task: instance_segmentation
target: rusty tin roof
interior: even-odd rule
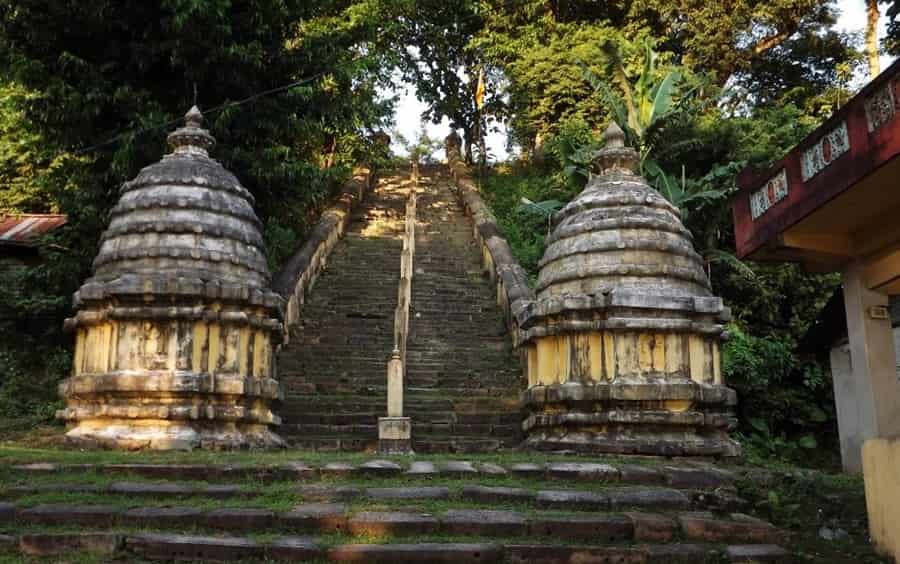
[[[0,246],[8,245],[23,246],[32,246],[37,238],[61,226],[67,222],[67,216],[63,214],[22,214],[15,215],[0,216]]]

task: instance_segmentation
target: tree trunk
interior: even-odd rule
[[[464,154],[464,161],[468,164],[473,164],[473,132],[472,128],[468,127],[464,127],[463,130]]]
[[[336,136],[331,136],[331,138],[325,164],[325,169],[330,169],[334,164],[336,150],[337,140]]]
[[[876,77],[880,72],[880,65],[877,32],[880,14],[879,13],[878,0],[865,0],[867,11],[866,39],[865,43],[868,62],[870,79]]]

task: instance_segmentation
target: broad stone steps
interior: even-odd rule
[[[791,561],[789,553],[776,545],[725,545],[680,544],[672,545],[645,543],[635,547],[515,543],[473,542],[469,543],[363,544],[343,544],[329,547],[315,538],[287,536],[261,542],[246,537],[159,534],[155,533],[129,534],[111,532],[102,534],[68,533],[38,533],[0,539],[3,543],[31,556],[52,556],[86,552],[119,560],[124,559],[219,561],[282,561],[287,562],[310,561],[392,563],[459,563],[564,564],[575,562],[638,562],[650,564],[715,561],[771,563]]]
[[[520,437],[519,394],[522,380],[490,282],[482,273],[479,251],[472,236],[472,226],[449,187],[447,179],[439,174],[423,177],[417,215],[417,235],[404,410],[412,418],[414,447],[420,452],[468,452],[517,446]],[[386,366],[393,343],[393,315],[399,259],[397,247],[404,193],[396,189],[396,178],[381,184],[356,218],[344,240],[337,247],[304,308],[302,324],[292,329],[293,339],[278,360],[286,392],[280,433],[295,446],[325,450],[373,449],[376,419],[386,412]],[[385,217],[394,220],[393,229],[375,226]]]
[[[410,338],[407,350],[407,384],[411,392],[405,399],[406,409],[415,409],[418,398],[425,396],[425,389],[432,388],[451,401],[456,414],[478,414],[506,416],[514,424],[476,427],[451,426],[450,434],[470,441],[468,445],[439,440],[439,434],[446,433],[447,426],[436,423],[449,421],[445,414],[425,415],[430,425],[417,433],[417,419],[413,415],[413,440],[431,443],[418,448],[436,451],[515,445],[520,437],[518,412],[519,370],[517,359],[511,354],[509,341],[490,281],[481,274],[480,253],[472,236],[472,226],[450,189],[448,179],[440,174],[441,169],[431,169],[421,183],[417,212],[417,234],[411,307]],[[484,403],[471,403],[466,400],[483,397]]]
[[[647,513],[638,511],[607,512],[573,515],[537,511],[529,513],[510,510],[452,509],[438,513],[409,510],[372,510],[352,511],[344,503],[306,503],[284,512],[275,512],[264,508],[240,507],[209,509],[187,506],[125,508],[108,505],[43,504],[6,511],[7,520],[14,520],[20,526],[62,526],[88,529],[126,527],[143,527],[161,530],[182,530],[187,526],[196,529],[234,533],[259,532],[296,532],[320,534],[339,532],[354,537],[386,536],[390,538],[432,535],[490,537],[515,537],[602,543],[641,541],[671,542],[678,541],[717,543],[726,542],[752,542],[758,544],[777,544],[785,541],[784,534],[769,523],[740,513],[714,515],[710,512]]]
[[[508,395],[508,390],[503,388],[482,387],[486,384],[481,382],[459,379],[450,382],[440,379],[424,379],[420,378],[405,387],[405,392],[412,394],[459,397],[499,397]],[[310,392],[315,392],[321,394],[363,394],[376,393],[382,395],[386,394],[387,389],[383,382],[373,379],[340,381],[329,383],[310,381],[306,378],[298,378],[288,380],[295,385],[301,385],[308,384]],[[440,390],[430,387],[439,382],[444,387]]]
[[[499,438],[513,438],[518,435],[519,429],[517,425],[471,425],[446,423],[425,424],[421,423],[414,426],[414,435],[422,434],[431,437],[445,437],[449,439],[456,437],[471,436],[477,437],[488,436]],[[320,437],[339,436],[377,436],[377,424],[322,424],[302,423],[302,431]]]
[[[212,481],[251,480],[255,482],[284,481],[306,483],[321,477],[364,478],[375,476],[383,478],[465,476],[469,478],[507,476],[545,481],[557,480],[572,484],[591,483],[630,485],[663,485],[675,489],[700,490],[733,489],[739,477],[732,472],[696,461],[674,463],[663,460],[657,465],[637,464],[628,458],[611,462],[561,462],[543,463],[519,462],[504,464],[473,462],[462,460],[447,460],[436,462],[417,460],[398,462],[376,459],[355,463],[340,460],[312,465],[299,460],[278,464],[152,464],[143,463],[73,464],[34,462],[7,467],[12,478],[29,486],[33,480],[64,475],[90,473],[115,476],[136,476],[158,480],[191,480]]]
[[[739,475],[697,462],[664,462],[636,465],[633,458],[591,462],[505,463],[418,459],[349,461],[327,458],[311,465],[298,461],[267,464],[31,464],[0,468],[9,481],[0,494],[14,503],[0,502],[0,559],[6,545],[26,554],[73,557],[74,553],[92,551],[125,561],[186,559],[208,561],[247,559],[389,562],[480,562],[489,557],[499,562],[635,562],[646,563],[693,562],[788,562],[791,556],[778,546],[789,542],[783,533],[768,523],[743,513],[747,505],[734,494]],[[78,504],[53,502],[74,494],[82,501]],[[378,545],[360,544],[372,538],[380,539]]]
[[[413,451],[420,454],[465,454],[489,452],[498,450],[502,448],[513,448],[521,442],[518,435],[506,438],[499,436],[485,439],[474,436],[464,436],[456,435],[449,437],[417,434],[414,430],[412,439]],[[360,436],[319,437],[302,434],[283,433],[283,436],[291,438],[291,442],[295,447],[325,452],[374,452],[377,444],[377,434],[368,437]]]
[[[322,393],[359,392],[384,406],[387,400],[382,392],[354,384],[379,375],[383,386],[388,361],[393,345],[393,313],[396,303],[406,193],[397,177],[387,177],[378,184],[355,214],[344,237],[336,246],[303,306],[300,323],[291,328],[292,339],[278,357],[280,376],[285,392],[281,413],[284,424],[280,431],[285,439],[297,446],[319,446],[326,448],[366,449],[371,447],[368,429],[354,428],[355,423],[345,426],[346,436],[335,445],[332,437],[327,444],[311,438],[322,429],[304,429],[310,420],[294,418],[317,413],[354,414],[352,404],[323,404],[317,400]],[[382,409],[365,409],[380,414]],[[340,434],[332,428],[331,435]]]

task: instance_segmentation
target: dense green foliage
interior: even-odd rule
[[[292,251],[326,197],[348,173],[352,164],[368,157],[369,133],[385,125],[393,108],[376,95],[376,88],[388,84],[392,51],[385,49],[378,2],[326,0],[320,2],[203,0],[60,2],[0,0],[0,185],[0,213],[59,212],[69,215],[69,223],[41,244],[42,264],[33,267],[3,270],[0,282],[0,330],[6,337],[0,347],[0,416],[35,412],[30,399],[55,396],[53,382],[65,372],[65,363],[52,360],[69,340],[59,333],[70,295],[86,277],[118,185],[163,154],[165,136],[195,101],[206,111],[207,124],[219,143],[213,154],[255,195],[273,269]],[[295,82],[299,85],[270,95],[256,95]]]

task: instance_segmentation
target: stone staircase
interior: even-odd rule
[[[520,441],[519,393],[524,387],[518,360],[511,350],[511,344],[492,286],[482,272],[480,251],[473,238],[471,221],[465,214],[452,191],[452,182],[444,167],[423,167],[418,202],[416,248],[412,289],[410,337],[407,352],[407,408],[415,408],[419,398],[435,398],[448,405],[448,409],[429,411],[420,420],[413,415],[413,443],[418,452],[479,452],[517,445]]]
[[[440,167],[423,170],[420,187],[405,388],[405,413],[413,419],[413,447],[416,452],[483,452],[516,445],[521,440],[518,402],[520,370],[489,282],[481,273],[479,251],[472,237],[472,227],[451,190],[449,179]],[[386,366],[393,344],[393,313],[397,298],[404,203],[408,188],[401,175],[384,178],[354,216],[344,240],[337,245],[303,309],[301,324],[292,328],[292,339],[279,356],[280,377],[286,392],[280,433],[292,446],[320,450],[373,450],[377,441],[377,417],[386,414]]]
[[[278,361],[279,376],[285,391],[285,399],[281,409],[283,424],[279,432],[292,446],[322,450],[371,450],[377,439],[377,417],[386,414],[385,374],[387,361],[393,346],[393,311],[396,305],[405,199],[408,187],[398,175],[383,178],[354,213],[344,238],[335,248],[302,309],[300,324],[292,327],[290,344],[281,351]]]
[[[696,462],[652,460],[599,459],[579,462],[519,457],[520,463],[510,459],[408,459],[400,461],[315,456],[308,464],[288,453],[276,456],[257,455],[243,460],[264,459],[250,464],[197,463],[107,464],[35,463],[0,467],[0,561],[19,562],[15,553],[83,562],[179,560],[203,561],[392,562],[624,563],[791,562],[791,554],[779,547],[790,539],[773,525],[745,513],[749,505],[736,494],[739,474]]]

